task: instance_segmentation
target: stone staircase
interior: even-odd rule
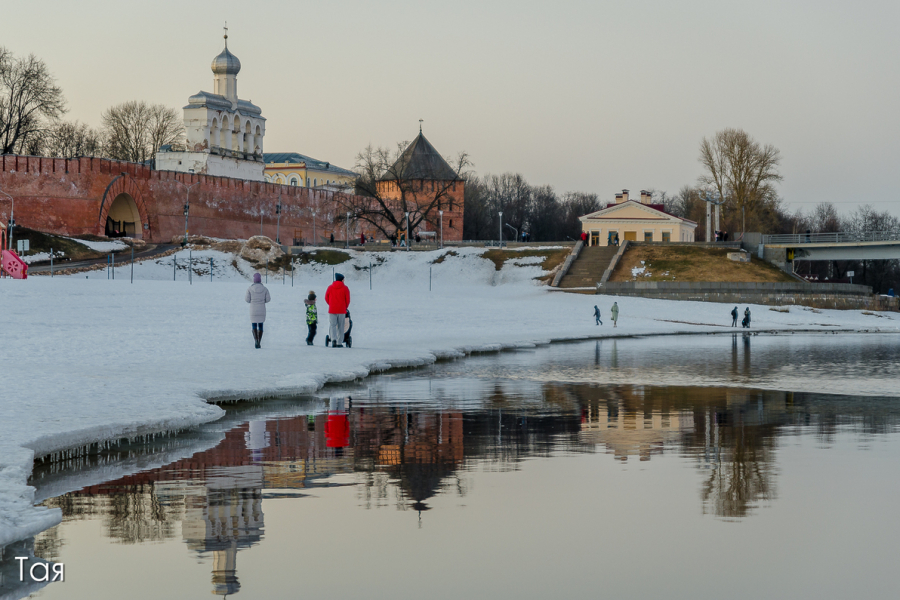
[[[615,246],[592,246],[583,248],[578,257],[571,266],[569,270],[560,282],[559,288],[595,288],[614,257],[619,248]]]

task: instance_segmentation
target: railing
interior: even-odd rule
[[[887,232],[868,232],[864,233],[848,232],[812,233],[769,235],[761,236],[763,245],[776,244],[834,243],[858,243],[871,242],[900,241],[900,231],[889,231]]]

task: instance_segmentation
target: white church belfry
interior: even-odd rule
[[[164,146],[156,156],[156,169],[198,173],[260,181],[264,181],[263,142],[265,131],[265,119],[261,115],[261,109],[250,101],[239,99],[237,92],[237,76],[241,69],[241,62],[227,47],[227,32],[226,28],[225,49],[213,59],[211,66],[214,77],[213,93],[201,91],[189,98],[189,104],[184,107],[184,122],[186,134],[186,146],[183,150]]]

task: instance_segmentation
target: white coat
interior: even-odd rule
[[[271,298],[268,289],[261,283],[254,283],[248,289],[245,296],[245,301],[250,304],[250,319],[251,323],[261,323],[265,322],[266,314],[266,309],[265,304],[270,302]]]

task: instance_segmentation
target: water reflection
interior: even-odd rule
[[[897,415],[891,399],[857,399],[777,392],[711,388],[582,385],[545,383],[535,388],[540,404],[525,401],[520,390],[510,395],[502,386],[493,387],[478,409],[454,410],[422,409],[411,403],[384,403],[379,393],[354,402],[350,396],[334,397],[319,413],[245,422],[231,429],[215,447],[169,465],[89,487],[46,502],[63,510],[64,519],[101,519],[107,536],[126,545],[180,537],[190,552],[211,559],[212,593],[219,595],[238,593],[237,553],[260,543],[264,536],[264,501],[268,498],[303,498],[304,493],[321,486],[356,485],[362,508],[392,507],[421,513],[430,509],[429,500],[439,494],[467,495],[466,470],[515,470],[522,461],[535,456],[552,457],[575,453],[605,452],[620,461],[649,461],[655,455],[671,452],[690,459],[703,476],[699,496],[704,513],[727,519],[746,518],[755,508],[775,500],[778,438],[813,429],[825,443],[840,426],[871,434],[897,430]],[[55,528],[38,537],[38,554],[51,560],[60,554]]]

